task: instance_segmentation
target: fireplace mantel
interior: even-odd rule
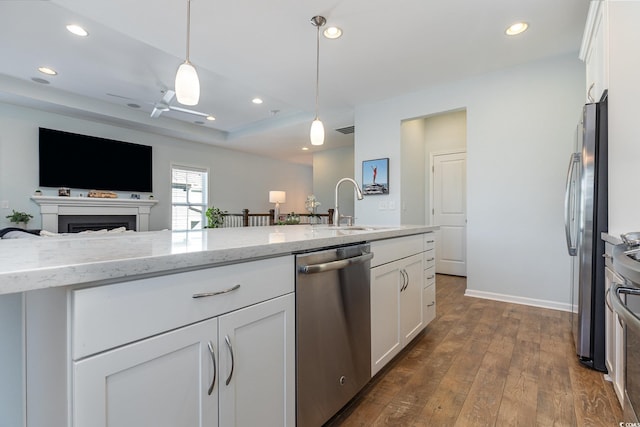
[[[71,197],[44,196],[32,196],[31,199],[40,206],[42,221],[42,229],[48,231],[58,233],[58,216],[67,215],[136,215],[136,227],[137,231],[148,231],[150,210],[159,201],[155,200],[129,199],[109,198]]]

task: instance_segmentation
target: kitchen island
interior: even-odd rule
[[[10,396],[0,411],[0,425],[21,425],[24,418],[30,427],[44,425],[147,425],[172,425],[186,418],[176,418],[175,401],[182,402],[181,411],[189,414],[186,419],[211,425],[250,425],[265,414],[274,417],[260,421],[280,425],[295,425],[294,310],[294,253],[353,243],[384,241],[430,234],[438,227],[413,226],[381,227],[277,226],[178,232],[165,231],[115,234],[94,234],[5,240],[0,243],[0,307],[14,307],[14,311],[2,314],[1,335],[19,346],[4,346],[0,358],[3,381],[0,396]],[[141,406],[140,396],[147,396],[143,401],[152,402],[152,406]]]

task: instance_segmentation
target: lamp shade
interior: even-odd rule
[[[194,66],[190,62],[186,61],[180,65],[176,74],[175,83],[175,92],[177,101],[181,104],[190,106],[197,105],[199,101],[200,91],[200,86],[197,72]]]
[[[322,122],[317,117],[312,123],[310,130],[310,140],[312,145],[323,145],[324,141],[324,127]]]
[[[269,191],[269,202],[272,203],[285,203],[286,201],[286,192],[284,191]]]

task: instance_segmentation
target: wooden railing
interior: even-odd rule
[[[275,213],[274,209],[269,210],[269,213],[252,213],[247,209],[243,209],[241,213],[228,213],[224,214],[223,228],[236,227],[263,226],[276,225]],[[318,223],[333,225],[333,215],[334,209],[329,209],[326,213],[318,214],[314,216],[319,217]],[[307,213],[297,214],[296,215],[300,217],[300,224],[306,224],[311,223],[311,219],[314,215]],[[280,214],[281,218],[286,216],[288,214]]]

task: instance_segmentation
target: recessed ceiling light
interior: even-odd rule
[[[74,24],[70,24],[66,26],[66,29],[73,34],[81,37],[85,37],[88,36],[88,32],[82,27],[78,25]]]
[[[195,121],[194,122],[194,123],[200,125],[204,125],[204,122],[199,120]]]
[[[304,151],[308,151],[310,149],[307,147],[302,147],[303,152]]]
[[[49,67],[41,66],[42,67],[38,67],[38,71],[44,74],[54,76],[58,74],[55,70]]]
[[[516,22],[510,26],[505,30],[505,34],[512,36],[515,35],[520,34],[527,30],[528,28],[528,23],[524,22]]]
[[[142,107],[138,104],[132,103],[128,103],[127,106],[129,106],[131,108],[135,108],[137,109]]]
[[[214,116],[210,115],[209,114],[206,118],[206,120],[211,121],[213,121],[217,119]]]
[[[257,104],[262,104],[263,102],[264,101],[260,98],[256,97],[257,98],[252,99],[252,103]]]
[[[324,36],[329,39],[336,39],[342,36],[342,31],[340,28],[333,26],[326,28],[323,33]]]

